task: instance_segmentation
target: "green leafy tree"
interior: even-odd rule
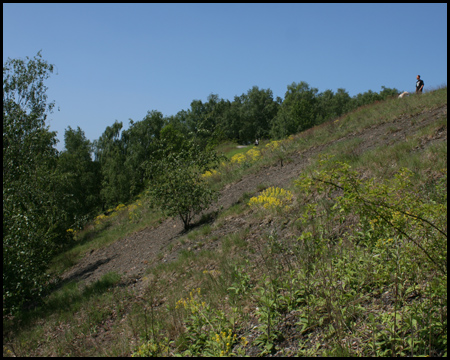
[[[180,149],[176,149],[177,142],[171,143],[166,142],[162,143],[156,154],[151,160],[146,163],[147,173],[151,180],[149,188],[149,192],[157,206],[169,216],[179,216],[183,222],[186,231],[190,226],[194,216],[210,206],[210,205],[217,195],[200,175],[205,172],[212,169],[217,166],[221,158],[214,151],[203,150],[203,146],[193,139],[184,143]]]
[[[332,90],[326,90],[326,91],[318,95],[318,101],[316,123],[319,124],[324,122],[330,119],[338,117],[337,113],[338,113],[334,99],[335,96]]]
[[[399,93],[398,89],[394,88],[386,88],[385,86],[381,86],[382,90],[379,94],[382,99],[384,100],[390,97],[397,97]]]
[[[398,95],[398,90],[394,88],[393,89],[382,86],[382,91],[379,93],[369,90],[363,93],[360,93],[352,97],[348,105],[347,109],[348,111],[353,110],[359,107],[371,104],[377,101],[385,100],[390,97]]]
[[[240,97],[235,96],[234,100],[230,104],[226,112],[224,112],[223,119],[221,126],[222,132],[225,138],[230,140],[241,141],[239,137],[242,122],[241,119],[241,114],[242,102]]]
[[[112,126],[108,126],[98,141],[95,142],[96,150],[96,159],[101,163],[102,183],[101,196],[104,207],[114,205],[120,202],[126,202],[130,197],[130,173],[126,170],[124,166],[126,158],[126,154],[124,144],[120,136],[120,132],[123,126],[122,122],[115,122]]]
[[[211,94],[208,98],[208,108],[211,108],[209,115],[211,117],[214,119],[214,127],[210,129],[212,134],[212,140],[214,140],[209,143],[213,143],[213,141],[220,142],[228,139],[225,129],[226,129],[226,125],[227,115],[230,109],[231,105],[230,101],[222,99],[219,100],[218,95]]]
[[[316,124],[317,108],[317,97],[318,89],[309,87],[307,83],[302,81],[298,84],[295,82],[289,85],[282,104],[272,125],[271,132],[272,137],[277,138],[282,138],[305,130],[312,127]]]
[[[153,110],[148,112],[142,121],[135,122],[131,119],[129,129],[122,131],[123,123],[116,121],[112,126],[108,126],[100,138],[94,142],[94,148],[95,160],[100,163],[102,176],[102,184],[101,195],[104,211],[107,206],[114,206],[119,203],[124,203],[129,201],[141,192],[145,187],[145,170],[142,166],[148,159],[155,150],[162,128],[167,124],[167,120],[160,111]]]
[[[68,195],[64,199],[64,207],[74,222],[71,227],[81,227],[85,221],[91,217],[93,213],[101,206],[100,196],[101,184],[101,177],[100,164],[92,160],[92,143],[85,137],[85,133],[78,126],[76,131],[69,126],[64,135],[65,143],[65,149],[60,155],[58,161],[58,169],[63,179],[61,185],[64,193]]]
[[[201,100],[193,100],[190,105],[190,109],[187,112],[187,117],[186,122],[189,132],[195,136],[199,136],[198,135],[202,126],[203,121],[206,116],[207,109]]]
[[[219,99],[219,96],[216,94],[210,94],[207,99],[209,101],[204,104],[204,112],[198,127],[200,137],[207,138],[208,141],[203,143],[211,144],[216,144],[221,141],[225,139],[224,128],[223,126],[225,118],[224,117],[230,106],[230,102],[223,99]]]
[[[160,133],[160,137],[159,146],[162,146],[167,149],[170,149],[170,152],[180,152],[185,146],[187,140],[185,136],[171,124],[169,124],[162,129]]]
[[[373,90],[369,90],[366,92],[357,94],[357,95],[352,98],[353,106],[353,108],[355,108],[373,103],[373,102],[381,100],[381,98],[378,93],[371,91]]]
[[[122,145],[124,149],[125,159],[123,166],[128,175],[127,182],[128,180],[129,193],[125,195],[129,197],[127,201],[138,194],[143,191],[146,185],[145,180],[145,170],[143,164],[151,155],[155,150],[156,144],[161,135],[160,134],[163,128],[167,123],[167,119],[164,118],[161,112],[154,110],[148,112],[143,120],[136,122],[130,121],[130,126],[128,130],[122,131],[121,139]]]
[[[267,138],[269,134],[270,129],[273,118],[277,115],[278,107],[277,103],[273,98],[273,94],[270,89],[264,90],[254,86],[246,94],[242,94],[239,100],[241,104],[240,111],[240,119],[239,142],[251,142],[255,140],[255,138]]]
[[[181,110],[175,115],[174,115],[167,117],[167,124],[171,124],[174,128],[185,136],[187,136],[189,132],[187,124],[188,112],[185,110]]]
[[[216,127],[215,106],[218,100],[218,95],[210,94],[208,98],[208,102],[204,103],[200,100],[193,100],[191,103],[191,108],[187,112],[186,126],[188,130],[187,137],[194,138],[205,147],[212,139]]]
[[[43,59],[39,51],[33,59],[8,59],[3,66],[3,313],[13,312],[20,309],[25,302],[38,298],[44,290],[47,278],[45,271],[52,256],[66,240],[65,231],[68,220],[66,212],[58,206],[63,195],[59,190],[60,179],[56,171],[57,152],[54,146],[56,142],[56,133],[50,131],[45,125],[46,116],[54,107],[54,103],[47,102],[45,81],[53,71],[53,66]]]
[[[230,138],[227,133],[228,128],[227,124],[229,119],[228,113],[230,109],[231,104],[228,100],[220,99],[217,94],[210,94],[204,104],[201,100],[192,100],[189,111],[180,111],[176,116],[171,118],[170,122],[188,138],[194,137],[202,142],[206,146]]]
[[[330,90],[326,90],[325,92],[321,93],[317,96],[317,105],[316,124],[320,124],[329,120],[334,119],[339,117],[347,111],[349,103],[351,99],[349,95],[345,90],[340,88],[335,94]]]
[[[344,114],[349,111],[350,101],[351,103],[351,98],[347,91],[346,90],[342,88],[338,88],[338,89],[334,96],[333,100],[334,100],[336,112],[337,116],[340,116]]]

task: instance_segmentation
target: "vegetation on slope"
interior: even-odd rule
[[[190,217],[202,209],[213,198],[206,187],[196,186],[203,180],[186,171],[177,171],[196,157],[196,168],[200,169],[199,158],[211,156],[211,146],[226,140],[247,143],[261,137],[281,138],[313,126],[365,104],[385,99],[396,94],[398,90],[383,88],[380,93],[368,92],[351,97],[341,88],[335,95],[330,89],[322,93],[303,82],[289,85],[284,99],[273,99],[272,91],[254,87],[231,102],[219,99],[218,95],[211,94],[206,104],[199,100],[193,100],[190,108],[168,117],[155,110],[149,111],[141,121],[130,120],[130,126],[126,131],[120,121],[107,127],[99,139],[91,142],[79,127],[75,130],[70,127],[64,133],[65,149],[59,153],[54,147],[57,142],[56,133],[50,131],[45,121],[56,103],[47,101],[45,82],[55,67],[43,59],[40,52],[33,58],[9,59],[3,65],[3,207],[3,315],[13,315],[38,302],[55,281],[46,275],[50,260],[76,244],[72,235],[101,213],[107,215],[107,209],[132,202],[145,190],[160,190],[159,194],[167,194],[166,201],[170,196],[164,188],[167,183],[154,170],[167,170],[166,156],[181,160],[185,143],[195,143],[203,155],[199,157],[190,152],[183,166],[171,169],[171,185],[182,179],[192,179],[190,189],[185,188],[182,192],[193,191],[198,195],[185,203],[184,210],[177,213],[186,220],[185,227],[189,227]],[[168,213],[176,212],[169,203],[156,198]],[[182,182],[178,182],[177,189],[172,187],[169,193],[178,191]],[[160,149],[170,149],[169,153]],[[163,166],[155,167],[155,162]]]
[[[234,156],[216,172],[204,173],[212,185],[220,188],[267,167],[285,165],[309,149],[316,147],[323,148],[291,185],[276,189],[265,183],[252,194],[243,194],[240,202],[219,213],[212,224],[205,224],[183,235],[177,242],[193,244],[175,260],[149,268],[141,290],[134,289],[123,275],[112,273],[85,287],[72,281],[48,296],[43,305],[12,319],[4,318],[4,355],[47,355],[224,356],[254,355],[391,356],[447,356],[447,141],[432,141],[447,130],[446,110],[419,131],[409,133],[403,138],[396,137],[399,123],[421,124],[428,111],[446,107],[447,92],[446,88],[406,99],[392,99],[359,109],[280,142],[272,142]],[[149,219],[158,219],[160,215],[139,207],[137,202],[135,210],[122,207],[102,218],[77,235],[85,239],[81,253],[87,252],[98,237],[121,228],[121,232],[107,241],[113,241],[138,225],[132,214],[138,212]],[[368,129],[376,139],[374,146],[363,148],[370,139],[357,137]],[[389,131],[377,135],[376,129],[384,124]]]

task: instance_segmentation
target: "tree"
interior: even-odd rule
[[[130,199],[143,191],[146,185],[145,180],[145,170],[142,165],[146,161],[150,158],[151,154],[155,151],[156,144],[161,135],[161,131],[166,125],[167,121],[159,111],[153,110],[147,113],[143,120],[136,122],[131,121],[131,124],[128,130],[123,131],[121,136],[122,146],[124,147],[125,161],[122,168],[128,173],[128,180],[129,191],[128,195]]]
[[[207,208],[216,197],[216,192],[211,189],[201,175],[208,170],[212,169],[218,165],[221,159],[214,151],[203,150],[203,148],[194,138],[187,142],[177,151],[174,144],[165,143],[165,146],[160,146],[157,154],[151,160],[146,163],[147,173],[151,180],[149,188],[149,192],[152,197],[155,204],[168,216],[179,216],[183,222],[185,230],[189,229],[194,216]]]
[[[340,116],[348,112],[351,100],[350,96],[346,90],[342,88],[339,88],[334,96],[334,100],[337,114],[337,116]]]
[[[65,198],[64,207],[74,221],[72,228],[81,227],[86,220],[101,206],[100,196],[101,184],[101,174],[99,162],[94,162],[91,157],[92,151],[92,144],[85,136],[84,132],[78,126],[76,131],[69,126],[64,135],[65,143],[65,149],[60,155],[58,161],[58,169],[64,179],[61,185],[64,193],[70,195]]]
[[[255,140],[255,138],[268,137],[273,118],[277,115],[278,109],[278,104],[274,101],[272,92],[270,89],[264,90],[254,86],[246,94],[242,94],[239,100],[241,104],[240,111],[240,118],[241,122],[239,133],[239,142],[251,142]]]
[[[332,90],[326,90],[326,91],[318,95],[316,124],[320,124],[330,119],[337,117],[337,113],[336,104],[334,100],[335,95]]]
[[[186,122],[189,132],[193,134],[194,136],[198,136],[202,127],[202,123],[206,115],[206,110],[205,106],[201,100],[193,100],[190,105],[190,109],[187,112],[187,117]]]
[[[103,204],[103,209],[107,206],[114,205],[120,202],[126,202],[130,197],[130,174],[124,166],[126,156],[124,142],[121,141],[120,132],[123,126],[122,122],[116,121],[112,126],[108,126],[95,144],[96,148],[96,160],[100,161],[102,177],[102,183],[101,196]]]
[[[39,297],[43,292],[47,278],[45,271],[52,256],[66,240],[65,231],[69,220],[63,208],[59,207],[60,199],[65,195],[59,192],[58,184],[60,180],[56,171],[57,152],[54,146],[56,142],[56,133],[50,131],[45,125],[46,116],[54,107],[54,103],[47,102],[45,81],[53,71],[54,66],[43,60],[40,51],[33,59],[8,59],[3,66],[3,313],[18,311],[25,302]]]
[[[218,94],[211,94],[207,98],[208,102],[204,104],[204,113],[203,117],[199,126],[200,133],[202,137],[206,137],[208,141],[205,143],[212,144],[216,144],[221,141],[225,139],[223,124],[224,120],[224,115],[227,111],[229,107],[229,102],[219,98]]]
[[[222,131],[226,139],[240,141],[239,136],[242,122],[241,119],[241,114],[242,102],[240,97],[236,96],[230,104],[227,110],[224,114],[223,119],[223,124],[221,125]]]
[[[379,94],[380,94],[380,97],[384,100],[388,99],[390,97],[397,97],[399,93],[398,89],[394,88],[386,88],[385,86],[381,86],[382,90]]]
[[[312,127],[316,124],[317,108],[317,97],[318,89],[309,87],[307,83],[302,81],[298,84],[295,82],[289,85],[282,104],[272,125],[271,132],[272,137],[277,138],[282,138],[305,130]]]
[[[128,130],[122,130],[123,126],[122,122],[116,121],[112,126],[108,126],[98,140],[94,141],[95,155],[95,160],[101,164],[102,181],[101,197],[103,202],[103,208],[114,205],[127,202],[140,193],[145,187],[145,170],[142,166],[149,158],[154,151],[162,129],[166,125],[167,120],[160,111],[153,110],[148,112],[142,121],[135,122],[130,119],[130,126]]]
[[[27,61],[19,59],[8,59],[3,68],[3,173],[3,179],[19,179],[29,171],[36,166],[36,156],[40,157],[41,163],[47,157],[53,158],[56,154],[53,146],[55,143],[55,133],[51,133],[45,127],[46,113],[52,111],[54,103],[47,104],[46,87],[43,83],[53,71],[53,66],[42,60],[39,51],[33,60],[26,57]]]
[[[170,149],[171,152],[175,152],[177,153],[183,150],[185,143],[187,140],[185,136],[171,124],[168,124],[161,130],[160,134],[160,138],[159,145],[166,149]]]
[[[349,111],[358,108],[358,107],[371,104],[377,101],[380,101],[388,99],[390,97],[398,95],[398,90],[394,88],[386,88],[385,86],[381,86],[382,90],[380,93],[374,92],[371,89],[363,93],[360,93],[352,97],[347,106],[347,111]]]
[[[358,107],[374,103],[376,101],[382,100],[382,99],[378,93],[372,91],[372,90],[365,91],[367,92],[357,94],[357,95],[352,98],[353,108],[358,108]]]
[[[185,136],[187,136],[189,132],[187,124],[188,112],[185,110],[181,110],[175,115],[174,115],[167,117],[167,124],[171,124],[174,128]]]
[[[217,143],[223,142],[223,141],[231,139],[227,133],[227,123],[228,117],[231,107],[231,102],[228,100],[220,99],[214,106],[214,111],[215,125],[212,136]]]
[[[317,96],[317,107],[316,124],[320,124],[331,119],[334,119],[340,116],[347,111],[348,105],[351,99],[347,92],[343,89],[339,88],[335,94],[332,90],[327,90]]]

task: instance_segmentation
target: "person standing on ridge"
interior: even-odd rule
[[[416,94],[421,94],[423,90],[424,84],[424,82],[420,79],[420,75],[417,75],[416,80],[417,78],[416,85]]]

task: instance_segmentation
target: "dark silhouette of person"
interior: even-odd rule
[[[417,75],[416,80],[417,78],[416,85],[416,94],[421,94],[423,90],[424,84],[423,80],[420,79],[420,75]]]

